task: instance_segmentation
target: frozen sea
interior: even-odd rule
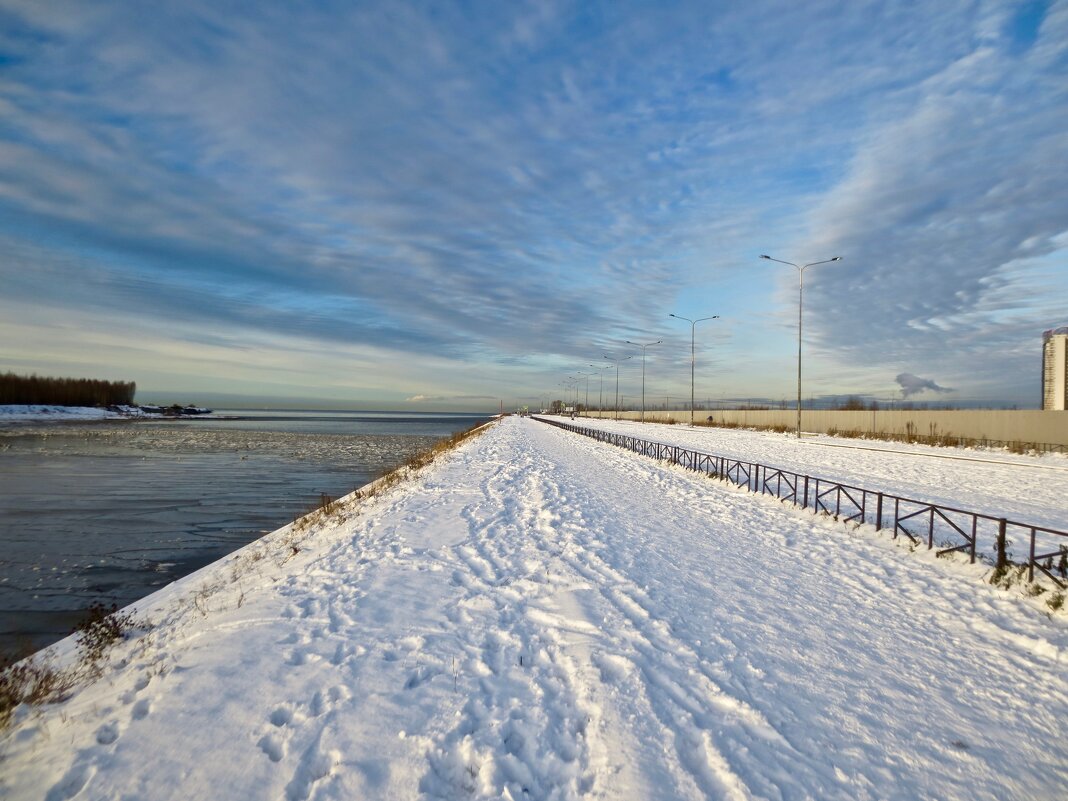
[[[387,412],[219,411],[210,417],[174,420],[28,424],[0,427],[0,654],[44,645],[66,635],[83,610],[94,601],[123,606],[211,562],[309,510],[324,493],[336,498],[373,479],[438,439],[487,418],[472,414],[418,414]]]

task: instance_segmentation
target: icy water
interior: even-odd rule
[[[294,519],[317,503],[322,493],[336,498],[369,481],[440,438],[485,420],[486,416],[347,412],[219,412],[211,418],[12,426],[0,429],[0,654],[43,645],[66,635],[90,602],[128,604]]]

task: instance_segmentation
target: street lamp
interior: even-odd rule
[[[641,418],[641,422],[644,422],[645,400],[645,361],[646,349],[648,346],[661,344],[662,340],[645,344],[637,343],[628,340],[626,343],[642,348],[642,395]]]
[[[719,315],[715,315],[694,320],[674,314],[668,316],[690,322],[691,322],[691,426],[694,426],[694,382],[695,360],[695,327],[698,322],[715,319],[719,319]]]
[[[561,382],[561,386],[564,386],[568,392],[565,396],[565,407],[564,411],[566,412],[566,405],[573,405],[573,402],[570,398],[570,393],[574,388],[577,382],[578,381],[571,380],[569,376],[565,381]]]
[[[576,379],[576,384],[578,380],[585,380],[585,394],[584,415],[588,417],[588,406],[589,392],[588,379],[591,374],[585,373],[580,371],[576,371],[576,376],[582,376],[582,379]],[[577,404],[577,395],[576,397],[576,406]]]
[[[611,365],[605,366],[601,366],[590,364],[589,366],[598,371],[599,377],[599,390],[598,419],[600,419],[603,413],[603,379],[604,371],[611,369]]]
[[[836,256],[829,259],[800,265],[770,257],[762,254],[759,258],[796,267],[799,275],[799,303],[798,326],[798,366],[797,389],[797,436],[800,440],[801,434],[801,369],[802,347],[802,311],[803,289],[803,273],[806,268],[817,265],[840,261],[842,257]]]
[[[614,358],[604,355],[604,358],[615,363],[615,385],[615,419],[619,420],[619,386],[618,382],[619,376],[618,370],[620,361],[628,360],[633,357],[632,355],[621,358]]]

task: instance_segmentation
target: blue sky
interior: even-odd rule
[[[796,390],[797,271],[757,258],[763,253],[795,263],[842,257],[805,273],[805,396],[859,394],[927,401],[1038,404],[1041,331],[1068,322],[1068,2],[414,3],[67,2],[0,0],[0,370],[136,380],[140,396],[193,400],[235,396],[382,408],[478,408],[560,396],[566,376],[635,351],[625,340],[664,342],[648,349],[647,393],[681,399],[689,394],[689,326],[668,316],[722,316],[698,327],[697,397],[792,399]],[[621,393],[640,392],[640,366],[634,358],[620,370]]]

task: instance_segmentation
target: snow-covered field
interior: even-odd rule
[[[120,644],[100,679],[38,715],[23,709],[2,744],[0,795],[13,799],[363,798],[518,799],[1058,799],[1068,794],[1068,625],[1063,614],[1050,618],[1037,603],[981,583],[982,568],[909,552],[864,529],[855,531],[765,498],[532,421],[508,417],[409,481],[371,500],[360,501],[295,544],[288,527],[142,601],[138,609],[155,624],[148,635]],[[69,660],[72,642],[57,649]]]
[[[699,427],[580,418],[546,417],[551,420],[618,433],[732,458],[746,459],[779,468],[916,499],[1060,530],[1068,530],[1068,455],[1057,453],[1041,455],[1017,455],[1005,451],[937,447],[806,434],[800,441],[795,435],[753,430]]]

